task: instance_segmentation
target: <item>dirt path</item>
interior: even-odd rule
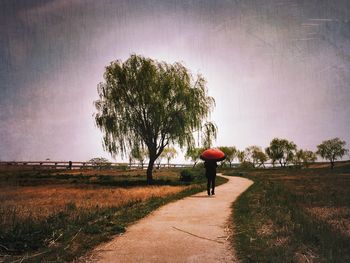
[[[252,184],[252,181],[239,177],[226,177],[230,181],[216,188],[216,196],[208,197],[205,191],[200,193],[166,205],[162,207],[143,219],[128,228],[126,232],[121,236],[116,238],[111,241],[96,248],[93,253],[93,257],[99,262],[204,262],[235,262],[234,255],[228,239],[230,232],[228,226],[228,222],[231,212],[231,205],[234,200]]]

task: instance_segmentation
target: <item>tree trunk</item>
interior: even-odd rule
[[[334,161],[331,160],[331,169],[335,168],[334,167]]]
[[[155,159],[155,158],[150,157],[149,162],[147,169],[147,184],[152,184],[153,182],[153,170]]]

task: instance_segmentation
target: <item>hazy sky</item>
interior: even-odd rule
[[[234,145],[241,149],[253,144],[266,147],[273,137],[283,137],[294,141],[299,147],[314,150],[322,140],[339,137],[350,143],[350,1],[346,0],[216,0],[98,0],[0,0],[0,160],[85,160],[99,156],[110,157],[102,148],[102,134],[95,126],[93,101],[97,99],[97,85],[102,79],[104,68],[112,60],[119,59],[126,60],[132,52],[167,62],[181,61],[194,73],[202,73],[207,80],[209,92],[217,102],[211,118],[219,127],[218,139],[214,145]],[[181,153],[176,162],[183,162]]]

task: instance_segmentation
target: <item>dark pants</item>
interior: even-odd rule
[[[209,195],[210,193],[210,188],[212,188],[211,194],[212,193],[213,195],[215,191],[215,180],[216,176],[208,176],[207,179],[207,190]]]

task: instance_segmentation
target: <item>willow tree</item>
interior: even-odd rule
[[[293,161],[297,147],[295,143],[291,141],[284,139],[275,138],[270,142],[270,146],[265,149],[265,151],[268,156],[272,161],[273,166],[274,166],[276,161],[279,161],[281,167],[284,166]]]
[[[148,151],[147,183],[152,183],[152,175],[154,163],[168,145],[177,144],[182,148],[186,147],[190,148],[194,147],[193,131],[200,130],[205,124],[215,103],[214,99],[207,94],[206,81],[201,75],[193,76],[186,67],[179,63],[170,64],[132,54],[125,62],[119,60],[112,62],[105,68],[104,81],[98,85],[99,99],[94,103],[97,110],[95,117],[96,124],[102,130],[104,148],[113,155],[119,154],[124,155],[136,147],[145,147]],[[213,123],[209,127],[214,127]]]
[[[334,164],[336,160],[340,159],[350,151],[346,147],[345,149],[346,143],[345,141],[338,138],[334,138],[329,140],[324,141],[319,145],[317,145],[317,149],[318,149],[316,153],[321,156],[321,157],[330,161],[331,166],[332,170],[334,168]]]
[[[220,146],[222,147],[218,147],[221,151],[225,153],[226,158],[225,161],[229,162],[230,169],[232,166],[233,161],[237,156],[238,151],[236,147],[232,146],[233,147]]]
[[[177,156],[177,152],[175,148],[173,147],[166,147],[162,153],[161,156],[165,158],[167,161],[167,165],[169,169],[170,166],[170,160],[176,157]]]

